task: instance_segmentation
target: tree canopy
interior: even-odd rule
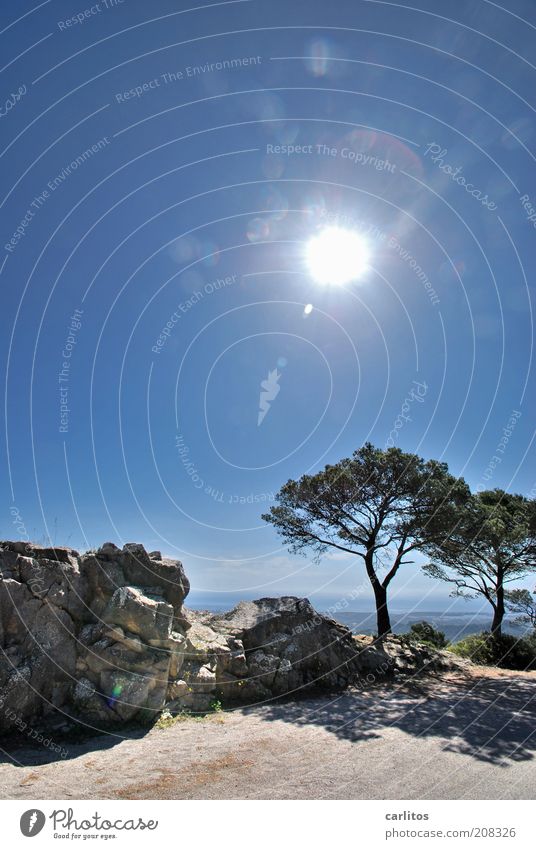
[[[474,494],[460,510],[457,524],[448,536],[430,540],[424,547],[434,560],[423,567],[425,572],[431,576],[454,584],[454,594],[467,597],[484,596],[493,608],[492,633],[500,634],[505,610],[504,585],[521,578],[536,568],[536,503],[521,495],[507,493],[499,489]]]
[[[434,460],[425,461],[417,455],[402,452],[399,448],[379,449],[368,443],[347,458],[313,475],[304,475],[298,480],[289,480],[276,496],[276,504],[262,518],[272,524],[292,551],[302,553],[313,551],[318,558],[331,547],[355,555],[362,560],[375,597],[379,636],[390,632],[391,626],[387,603],[387,589],[401,566],[412,561],[407,558],[412,552],[428,543],[444,539],[456,524],[458,508],[468,500],[470,494],[466,482],[449,474],[447,465]]]
[[[521,623],[530,625],[536,633],[536,591],[531,593],[527,588],[505,591],[505,600],[507,608],[518,614],[517,621]]]

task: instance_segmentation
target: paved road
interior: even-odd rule
[[[418,689],[387,688],[271,705],[214,715],[206,719],[181,721],[171,728],[132,735],[127,738],[100,737],[82,745],[71,746],[65,761],[41,748],[39,752],[19,748],[5,754],[0,769],[0,796],[11,799],[125,798],[168,799],[190,798],[279,799],[317,798],[354,799],[533,799],[536,780],[536,673],[521,675],[494,673],[468,679],[448,678],[419,685]]]

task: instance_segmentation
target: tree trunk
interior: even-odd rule
[[[391,626],[387,604],[387,588],[379,581],[374,568],[374,556],[373,549],[370,547],[365,556],[365,567],[374,593],[376,608],[378,637],[381,638],[391,632]]]
[[[492,636],[501,637],[502,633],[502,624],[505,612],[504,597],[504,588],[501,582],[496,589],[496,603],[494,606],[494,612],[491,630]]]
[[[387,591],[377,580],[373,584],[376,606],[378,638],[391,633],[391,626],[387,603]]]

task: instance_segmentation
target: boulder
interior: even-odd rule
[[[122,626],[124,630],[139,636],[141,640],[147,643],[152,640],[159,642],[169,639],[173,622],[174,610],[171,604],[167,603],[162,596],[153,594],[131,586],[124,586],[117,589],[114,593],[103,613],[103,622],[113,625]]]
[[[355,635],[354,639],[359,648],[359,665],[360,669],[359,682],[364,683],[371,683],[387,676],[396,677],[438,673],[448,671],[465,671],[473,664],[449,652],[436,649],[422,643],[414,642],[395,635],[389,635],[380,641],[366,635]]]
[[[189,651],[186,667],[190,664],[204,665],[214,669],[215,678],[213,696],[226,701],[254,701],[311,690],[335,690],[343,688],[354,682],[359,672],[359,650],[350,631],[339,623],[316,612],[308,600],[294,597],[266,598],[251,602],[241,602],[231,612],[220,614],[186,612],[193,626],[188,635]],[[191,686],[194,692],[206,691],[205,681],[200,685],[195,673],[191,679]]]

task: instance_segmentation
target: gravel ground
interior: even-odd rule
[[[4,751],[0,768],[0,796],[5,799],[442,799],[533,799],[536,774],[536,673],[511,673],[478,669],[464,677],[451,675],[406,687],[392,686],[361,692],[355,689],[340,695],[282,702],[215,714],[201,720],[183,719],[167,729],[132,732],[127,737],[104,735],[77,745],[68,745],[69,756],[63,761],[46,749],[15,747]]]

